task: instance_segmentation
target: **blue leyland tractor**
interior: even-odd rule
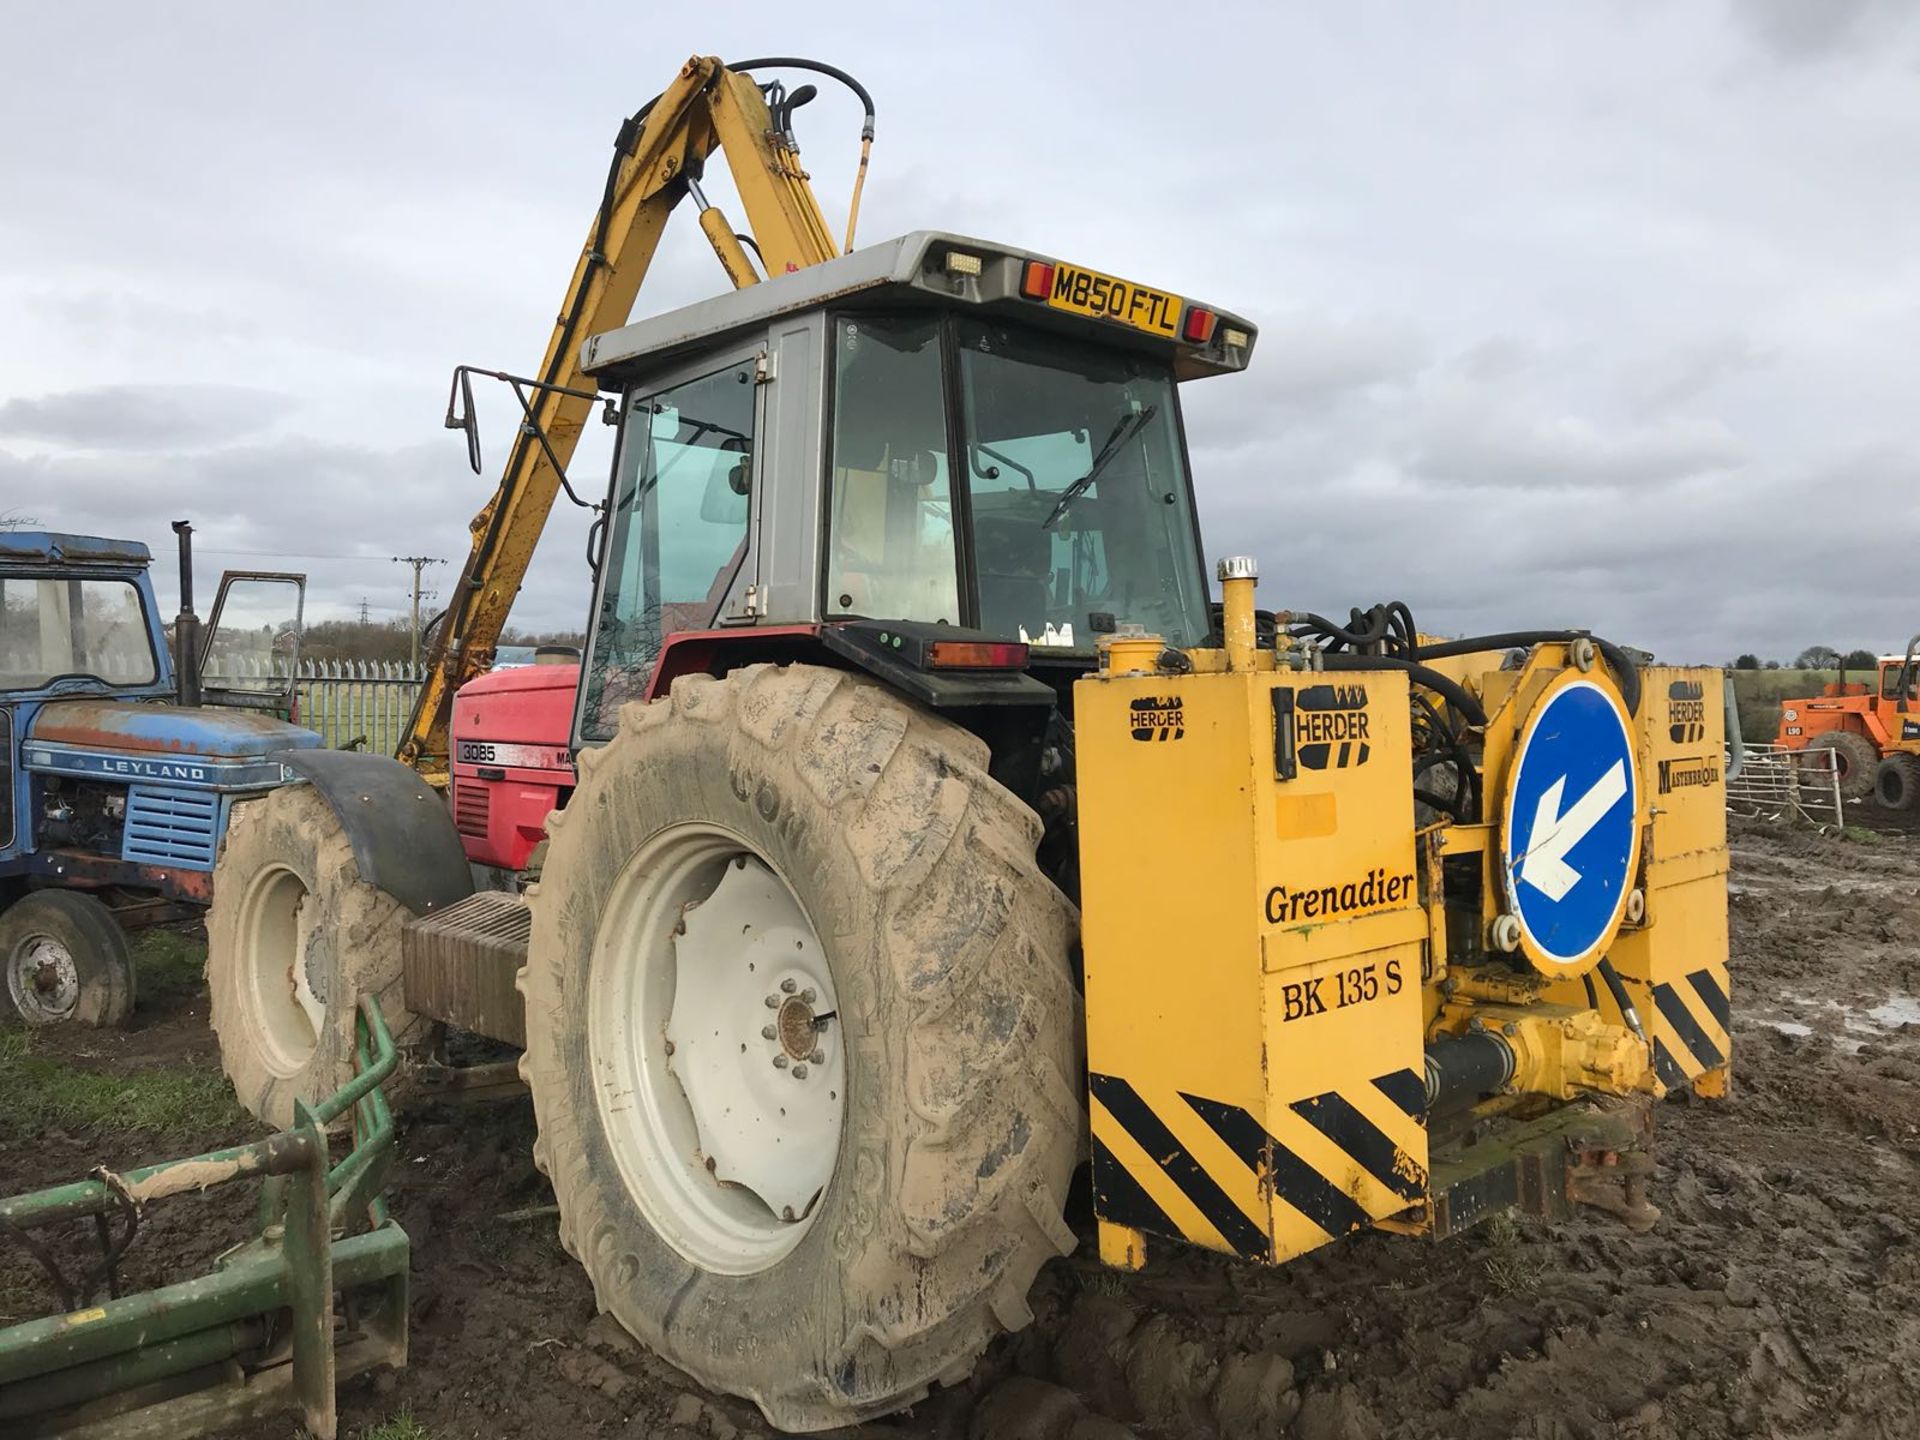
[[[321,736],[279,718],[290,710],[304,590],[303,576],[233,571],[223,576],[211,618],[203,629],[192,608],[191,526],[176,521],[181,557],[181,610],[169,628],[159,612],[149,575],[150,551],[138,542],[34,531],[0,532],[0,967],[0,1015],[33,1024],[118,1022],[135,1000],[126,931],[203,907],[211,898],[214,861],[234,808],[293,778],[273,753],[321,746]]]

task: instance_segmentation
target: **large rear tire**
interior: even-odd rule
[[[106,905],[88,894],[59,890],[30,892],[0,914],[0,1011],[35,1027],[64,1023],[103,1026],[120,1024],[131,1011],[135,1001],[135,977],[126,935]]]
[[[1873,793],[1875,772],[1879,757],[1875,746],[1862,735],[1846,730],[1834,730],[1816,737],[1810,744],[1810,748],[1830,751],[1837,774],[1840,792],[1846,799],[1861,799]]]
[[[300,783],[236,806],[214,877],[214,897],[207,917],[210,1012],[224,1068],[242,1105],[268,1125],[290,1125],[296,1098],[311,1104],[337,1091],[353,1074],[355,1014],[360,995],[375,994],[396,1043],[411,1043],[425,1025],[404,1009],[401,987],[401,930],[410,913],[396,899],[360,878],[350,840],[328,803],[311,787]]]
[[[1920,808],[1920,756],[1904,753],[1897,753],[1884,757],[1875,773],[1874,792],[1877,803],[1888,811],[1905,811]]]
[[[602,1309],[706,1386],[753,1399],[776,1427],[805,1432],[854,1423],[911,1404],[934,1383],[962,1379],[992,1338],[1031,1319],[1025,1296],[1040,1265],[1075,1243],[1061,1210],[1082,1143],[1081,1026],[1070,961],[1076,914],[1035,865],[1039,820],[986,774],[984,744],[867,679],[823,668],[758,666],[723,677],[681,677],[667,700],[625,706],[615,740],[581,756],[579,788],[551,825],[546,870],[533,890],[524,1068],[540,1126],[535,1159],[554,1181],[562,1242],[586,1267]]]

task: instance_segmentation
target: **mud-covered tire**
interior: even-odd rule
[[[1872,743],[1863,736],[1848,730],[1834,730],[1816,737],[1810,744],[1811,749],[1831,751],[1837,774],[1840,793],[1847,799],[1865,798],[1874,791],[1878,752]]]
[[[526,1076],[539,1122],[536,1161],[554,1182],[562,1243],[587,1268],[599,1304],[641,1340],[709,1387],[753,1399],[776,1427],[816,1431],[890,1412],[966,1375],[991,1339],[1031,1319],[1025,1296],[1041,1264],[1075,1244],[1061,1214],[1071,1173],[1083,1148],[1080,1009],[1070,961],[1078,917],[1034,862],[1041,826],[1031,811],[987,775],[984,743],[861,676],[797,664],[677,679],[667,700],[625,706],[612,743],[581,755],[579,785],[565,811],[552,817],[546,870],[534,890],[530,961],[520,975],[527,1016]],[[593,1050],[592,971],[623,964],[606,942],[633,857],[694,826],[719,834],[778,873],[822,939],[843,1026],[847,1094],[835,1166],[792,1249],[750,1273],[723,1274],[694,1262],[647,1219],[643,1199],[623,1178],[607,1115],[634,1103]]]
[[[426,1025],[404,1009],[401,988],[401,929],[410,914],[396,899],[361,879],[346,832],[321,795],[305,784],[285,787],[235,807],[214,877],[214,895],[207,919],[211,1022],[218,1038],[222,1065],[242,1105],[268,1125],[290,1125],[296,1098],[312,1104],[339,1089],[353,1074],[355,1014],[360,995],[375,994],[396,1044],[418,1041]],[[305,975],[305,1004],[296,992],[296,976]]]
[[[1904,811],[1920,808],[1920,756],[1901,753],[1887,756],[1880,763],[1874,774],[1874,793],[1877,804],[1889,811]]]
[[[45,889],[28,894],[0,913],[0,1015],[36,1027],[65,1023],[104,1026],[120,1024],[135,1006],[135,977],[126,935],[106,905],[88,894]]]

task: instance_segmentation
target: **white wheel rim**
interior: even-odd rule
[[[240,989],[249,1026],[269,1070],[282,1078],[296,1074],[312,1059],[325,1018],[325,999],[315,990],[309,971],[308,954],[314,908],[304,881],[290,868],[274,865],[254,877],[241,901],[238,928],[242,970]]]
[[[596,939],[588,995],[589,1049],[600,1119],[622,1177],[652,1228],[690,1262],[713,1273],[748,1274],[767,1268],[791,1250],[811,1226],[837,1161],[846,1093],[836,994],[827,954],[797,898],[767,861],[737,836],[710,827],[682,826],[655,836],[615,880]]]
[[[77,1007],[80,989],[77,966],[68,948],[53,936],[30,933],[15,945],[7,964],[7,988],[16,1010],[31,1024],[51,1024],[69,1018]]]

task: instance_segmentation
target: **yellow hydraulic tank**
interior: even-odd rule
[[[1124,673],[1160,647],[1118,644],[1108,671],[1077,683],[1074,695],[1094,1183],[1103,1259],[1137,1268],[1153,1235],[1277,1264],[1423,1202],[1427,1183],[1421,967],[1427,923],[1416,856],[1407,679],[1400,673],[1275,671],[1270,651],[1248,668],[1230,614],[1226,632],[1236,669],[1222,652],[1195,652],[1196,673]]]

